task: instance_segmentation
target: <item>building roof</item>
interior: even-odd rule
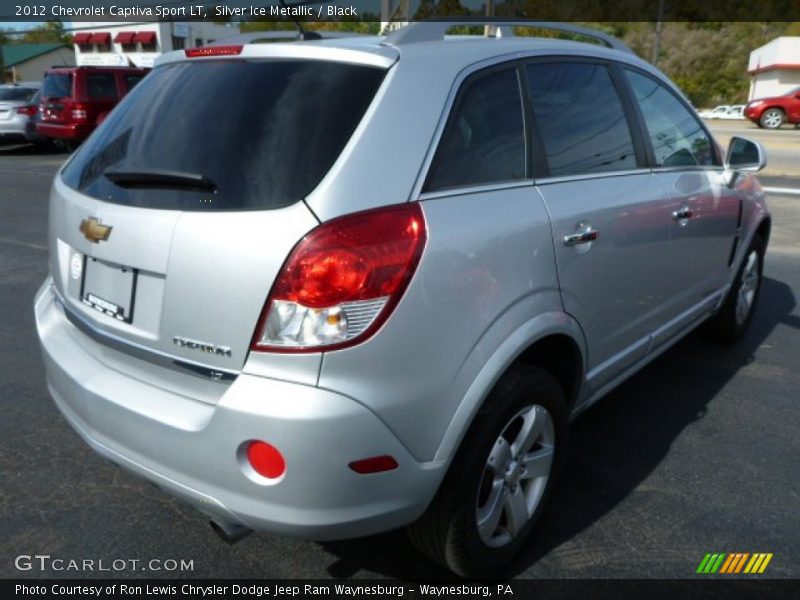
[[[748,72],[753,75],[766,71],[781,69],[800,69],[800,36],[785,36],[776,38],[770,42],[752,51],[749,59]]]
[[[9,44],[0,46],[0,54],[2,54],[2,64],[7,68],[20,64],[37,57],[59,49],[68,47],[64,44],[58,43],[40,43],[38,44]]]

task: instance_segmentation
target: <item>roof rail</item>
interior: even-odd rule
[[[383,44],[397,46],[423,42],[440,41],[444,39],[446,33],[452,26],[463,25],[488,25],[496,27],[496,37],[506,37],[513,36],[512,26],[525,26],[579,35],[597,40],[607,47],[627,53],[634,54],[632,50],[620,40],[608,34],[595,30],[566,23],[509,18],[477,17],[442,17],[412,23],[387,35]]]

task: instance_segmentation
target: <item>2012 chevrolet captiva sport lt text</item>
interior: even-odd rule
[[[446,37],[447,24],[422,22],[381,37],[217,46],[167,53],[56,175],[50,199],[50,275],[35,297],[35,312],[50,391],[63,415],[94,450],[205,512],[228,540],[255,529],[316,540],[359,536],[405,526],[421,551],[463,576],[497,572],[527,542],[565,459],[568,421],[703,322],[725,340],[740,338],[754,314],[771,221],[755,172],[766,164],[760,145],[734,137],[725,156],[679,90],[666,77],[607,35],[590,33],[604,44],[513,36],[502,26],[489,36]]]

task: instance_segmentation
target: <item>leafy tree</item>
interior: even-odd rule
[[[19,43],[70,43],[70,36],[64,32],[64,28],[62,23],[58,21],[47,21],[23,34],[19,39]]]

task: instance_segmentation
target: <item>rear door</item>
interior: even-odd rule
[[[276,59],[268,60],[203,60],[178,62],[159,67],[135,87],[71,159],[57,179],[51,197],[50,247],[55,284],[69,311],[99,333],[125,343],[132,353],[150,352],[223,370],[239,370],[245,361],[257,320],[273,281],[292,247],[318,222],[302,200],[329,170],[374,98],[386,71],[382,68],[320,60]]]
[[[648,353],[649,335],[662,320],[669,290],[660,273],[671,259],[668,242],[669,210],[663,188],[647,168],[642,139],[638,132],[620,77],[614,66],[600,61],[566,58],[532,62],[526,67],[535,127],[540,140],[543,163],[539,167],[545,176],[537,179],[537,187],[550,213],[560,287],[565,310],[576,318],[585,334],[589,350],[588,379],[593,392]]]
[[[670,229],[670,261],[663,265],[661,273],[670,286],[669,294],[673,299],[666,317],[679,320],[657,341],[665,341],[672,333],[709,308],[707,304],[713,301],[712,295],[727,283],[733,243],[740,215],[741,202],[735,191],[724,183],[722,168],[715,144],[703,125],[679,96],[651,74],[625,67],[624,72],[643,120],[655,173],[669,199]]]

